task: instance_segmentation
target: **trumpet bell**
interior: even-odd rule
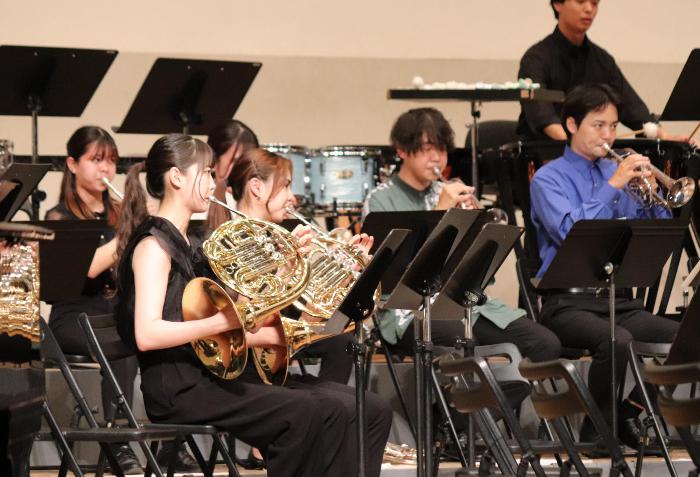
[[[690,177],[683,177],[673,182],[667,192],[666,200],[671,208],[676,208],[681,207],[688,203],[692,197],[695,191],[695,183]]]
[[[182,313],[184,321],[189,321],[201,319],[211,316],[219,312],[235,315],[237,324],[233,329],[216,335],[200,338],[191,342],[196,355],[210,372],[221,378],[229,380],[234,379],[242,373],[246,365],[247,355],[245,332],[239,311],[224,289],[214,281],[206,278],[195,278],[188,283],[183,294],[182,303]]]

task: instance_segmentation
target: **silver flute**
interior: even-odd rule
[[[123,196],[122,192],[117,189],[106,177],[102,177],[101,180],[107,187],[119,200],[123,200]]]

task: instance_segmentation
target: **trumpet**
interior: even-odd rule
[[[442,173],[438,167],[439,166],[433,166],[432,170],[435,175],[436,175],[437,179],[437,181],[443,183],[443,184],[450,183],[455,181],[459,181],[459,179],[453,179],[449,181],[445,181],[442,176]],[[463,209],[467,209],[467,205],[463,202],[459,202],[459,208]]]
[[[690,177],[684,177],[677,179],[673,179],[651,164],[647,167],[657,181],[666,192],[665,196],[658,192],[651,182],[647,178],[641,177],[630,180],[625,189],[629,194],[645,208],[649,208],[660,205],[668,209],[678,208],[683,206],[689,202],[693,195],[695,190],[695,183]],[[606,142],[601,145],[609,154],[618,165],[623,160],[628,156],[637,153],[630,149],[626,149],[624,154],[621,154],[612,149]]]
[[[491,216],[493,223],[507,224],[509,221],[507,213],[501,208],[494,207],[485,211]],[[433,171],[438,178],[438,182],[449,183],[442,179],[442,175],[438,167],[434,165]],[[475,200],[474,207],[475,205],[475,209],[482,209],[482,207],[478,200]],[[459,207],[462,209],[468,209],[464,202],[460,202]]]
[[[113,185],[107,178],[107,177],[102,176],[101,180],[107,187],[119,200],[123,200],[123,196],[122,192]]]

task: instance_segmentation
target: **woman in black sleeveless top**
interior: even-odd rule
[[[357,474],[356,452],[352,424],[353,419],[343,402],[332,393],[321,389],[290,389],[250,383],[243,380],[224,381],[214,376],[201,365],[190,346],[191,340],[232,329],[235,318],[220,312],[202,320],[183,322],[181,304],[183,291],[188,281],[196,276],[196,251],[186,233],[191,213],[206,210],[208,197],[215,187],[210,174],[211,149],[204,143],[184,135],[174,134],[159,139],[151,149],[145,162],[148,192],[162,201],[157,216],[147,218],[132,232],[127,229],[119,232],[130,237],[120,256],[117,313],[120,332],[123,338],[137,347],[142,376],[142,390],[149,419],[164,423],[207,423],[228,430],[237,438],[262,450],[266,458],[269,476],[349,476]],[[281,346],[280,338],[271,327],[263,327],[258,332],[246,334],[249,345]],[[142,204],[138,188],[127,185],[125,203],[134,212],[133,223],[145,215],[130,203]],[[126,182],[131,183],[138,173],[132,170]]]
[[[119,212],[119,204],[111,198],[102,177],[112,180],[116,172],[118,153],[114,140],[105,129],[94,126],[84,126],[75,131],[67,143],[67,155],[58,204],[47,212],[46,220],[105,220],[104,231],[92,260],[84,287],[78,299],[53,302],[48,323],[62,350],[65,354],[89,355],[86,339],[78,323],[78,315],[84,312],[90,316],[113,313],[112,296],[115,289],[112,271],[116,258],[116,248],[115,228]],[[133,385],[137,370],[137,361],[131,357],[110,362],[117,380],[130,404],[133,396]],[[133,452],[126,442],[111,446],[124,472],[130,474],[143,472]],[[115,416],[112,404],[116,398],[110,387],[102,380],[102,402],[105,419],[110,420]]]

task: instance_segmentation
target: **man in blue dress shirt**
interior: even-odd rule
[[[649,165],[649,158],[636,154],[628,156],[619,165],[607,158],[603,143],[611,145],[615,139],[620,102],[616,93],[606,85],[583,85],[574,89],[567,97],[562,109],[562,122],[569,140],[563,156],[538,169],[530,185],[532,206],[531,217],[536,230],[540,257],[542,265],[536,276],[543,276],[574,223],[580,220],[595,219],[611,219],[668,218],[672,214],[662,206],[644,209],[624,189],[630,180],[643,176],[656,187],[654,177],[643,167]],[[591,393],[606,417],[611,421],[611,359],[609,343],[610,334],[608,297],[593,290],[554,290],[546,296],[542,309],[542,322],[556,333],[564,346],[589,349],[594,355],[587,380]],[[671,342],[677,329],[677,322],[646,313],[641,301],[630,299],[627,295],[616,298],[616,368],[620,374],[626,365],[626,345],[633,340],[648,342]],[[639,390],[635,388],[621,406],[619,414],[619,439],[634,449],[638,447],[639,430],[637,417],[641,411]],[[595,441],[595,430],[587,419],[581,430],[581,441]]]

